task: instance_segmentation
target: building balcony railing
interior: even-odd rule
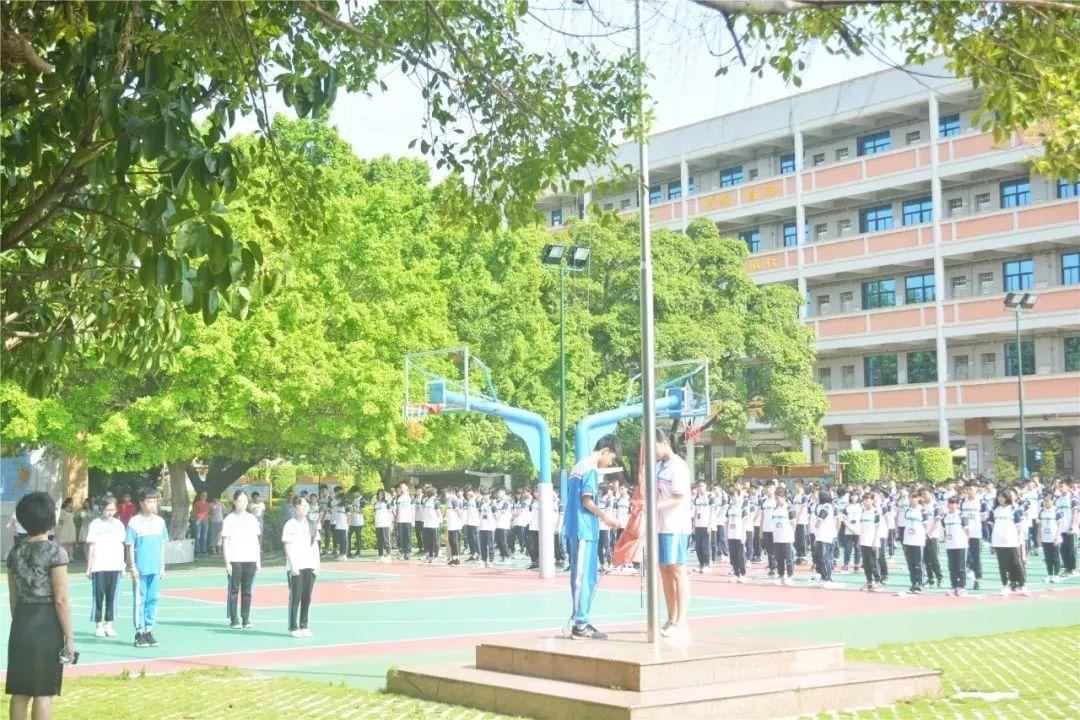
[[[829,406],[825,422],[843,420],[842,416],[866,413],[905,412],[936,409],[938,405],[938,393],[936,383],[915,385],[866,388],[851,390],[832,391],[825,393]],[[1003,406],[1015,414],[1017,402],[1017,379],[1007,377],[984,380],[953,381],[945,384],[946,403],[948,407],[965,410],[994,405]],[[1024,380],[1024,400],[1033,406],[1060,403],[1073,412],[1080,413],[1080,372],[1049,375],[1027,375]]]
[[[932,331],[936,326],[935,302],[893,307],[809,319],[805,322],[815,333],[818,341],[921,330]],[[1011,328],[1012,317],[1003,311],[1002,299],[1004,292],[978,298],[947,300],[943,302],[945,327],[974,324],[973,328],[983,324],[1000,322]],[[1034,318],[1051,315],[1068,317],[1077,313],[1080,308],[1080,286],[1066,286],[1036,291],[1040,299],[1028,315]]]

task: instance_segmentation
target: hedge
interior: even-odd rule
[[[727,483],[733,482],[749,465],[748,461],[744,458],[740,457],[724,457],[715,459],[716,467],[716,478],[718,482]]]
[[[809,461],[805,453],[800,450],[795,451],[788,451],[772,453],[770,458],[773,465],[800,466],[809,465]]]
[[[839,461],[844,464],[843,473],[843,481],[848,482],[854,481],[867,482],[874,482],[881,478],[880,456],[877,450],[844,450],[839,453]]]
[[[272,486],[272,490],[275,497],[285,497],[290,489],[295,484],[297,476],[297,470],[296,466],[288,463],[282,463],[268,468],[269,480]]]
[[[951,452],[948,448],[936,447],[929,447],[916,449],[916,475],[919,480],[937,484],[954,478],[954,469]]]

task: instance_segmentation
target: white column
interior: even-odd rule
[[[684,229],[688,225],[689,219],[687,215],[688,208],[687,197],[689,190],[689,173],[687,161],[684,158],[680,160],[680,171],[681,191],[680,198],[682,225]]]
[[[795,188],[796,206],[797,272],[797,285],[802,301],[799,310],[799,318],[805,318],[807,314],[807,285],[804,273],[804,246],[806,242],[805,230],[806,220],[801,178],[804,164],[803,159],[803,138],[797,122],[794,131]]]
[[[813,465],[812,443],[811,440],[808,436],[803,436],[802,441],[802,449],[807,458],[808,462]]]
[[[944,311],[943,302],[945,290],[944,262],[942,252],[942,188],[939,167],[938,137],[939,117],[939,107],[936,95],[931,91],[929,99],[929,124],[932,206],[932,230],[934,257],[936,353],[937,357],[937,413],[939,440],[939,447],[950,448],[949,426],[946,414],[947,403],[945,386],[948,370],[947,349],[944,331]]]
[[[589,207],[592,201],[592,190],[584,190],[582,201],[582,212],[581,216],[583,220],[589,220]]]
[[[849,441],[850,447],[853,450],[861,451],[863,448],[860,439],[855,437],[851,437]]]

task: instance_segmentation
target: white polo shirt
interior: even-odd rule
[[[94,546],[93,562],[88,571],[93,572],[123,571],[125,569],[124,546],[126,531],[124,524],[115,516],[107,520],[100,518],[95,518],[89,525],[86,538],[86,542]]]
[[[658,532],[662,534],[688,534],[692,533],[691,520],[691,486],[690,471],[686,461],[673,452],[669,459],[658,463],[656,476],[660,503],[673,499],[677,495],[682,495],[676,504],[658,511]]]
[[[258,518],[248,512],[232,512],[224,518],[221,534],[230,562],[258,562],[260,558],[260,542],[261,528]]]

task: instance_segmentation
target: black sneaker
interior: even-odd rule
[[[137,632],[135,636],[134,646],[138,648],[143,648],[150,647],[150,643],[147,639],[147,633]]]
[[[151,631],[147,631],[144,635],[144,640],[149,647],[158,647],[159,643],[154,637]]]
[[[253,623],[249,620],[244,620],[242,625],[242,629],[246,630],[251,629],[254,627]]]
[[[980,588],[980,584],[978,580],[975,580],[973,584],[973,590],[979,590]]]
[[[571,638],[582,639],[607,640],[607,634],[599,631],[589,623],[585,625],[574,625],[571,634]]]

